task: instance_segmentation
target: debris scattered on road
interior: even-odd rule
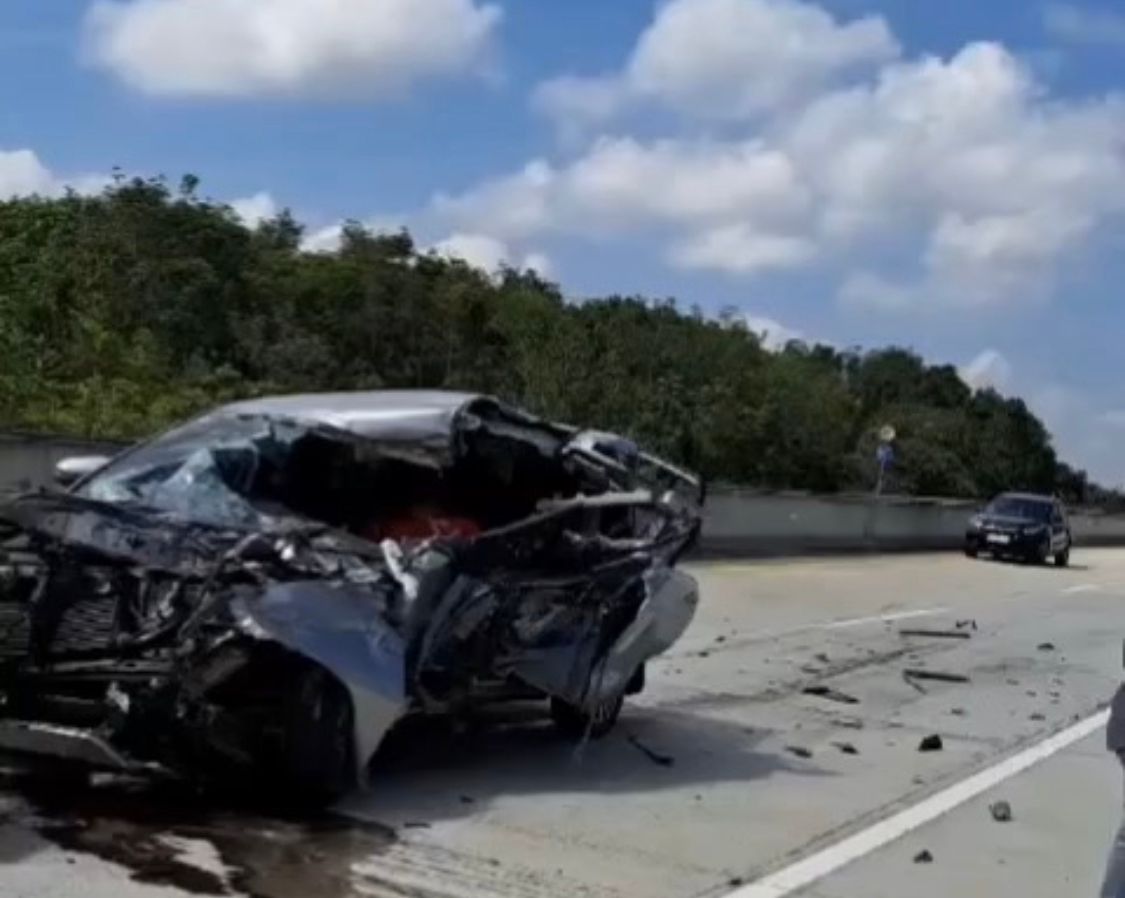
[[[817,666],[810,664],[800,665],[800,671],[807,674],[815,676],[819,675],[824,672],[823,669]]]
[[[940,735],[933,734],[923,738],[918,747],[918,752],[934,752],[943,750],[943,741]]]
[[[1029,697],[1037,697],[1038,693],[1034,690],[1027,690],[1025,694]]]
[[[626,740],[650,759],[651,761],[659,766],[668,767],[674,766],[676,760],[671,756],[660,753],[650,748],[642,743],[633,735],[629,735]]]
[[[821,697],[829,700],[847,704],[855,704],[859,703],[859,699],[824,685],[814,685],[806,687],[803,691],[804,694],[814,696]]]
[[[786,750],[795,756],[806,759],[811,758],[813,754],[811,750],[801,746],[787,746]]]
[[[914,856],[913,861],[917,864],[927,864],[933,862],[933,856],[929,850],[924,849]]]
[[[825,653],[818,653],[813,657],[820,662],[826,664],[830,663],[830,657]]]
[[[899,635],[905,637],[947,638],[960,639],[971,639],[971,634],[962,630],[906,629],[899,629]]]
[[[966,683],[970,682],[970,678],[965,675],[948,672],[918,668],[909,668],[904,671],[903,675],[908,678],[912,679],[931,680],[954,683]]]
[[[923,694],[928,694],[927,690],[919,683],[909,676],[907,672],[904,672],[902,676],[905,682],[917,691]]]
[[[950,713],[955,716],[963,717],[967,716],[967,712],[964,708],[956,707],[951,709]]]
[[[838,749],[841,753],[849,755],[858,755],[859,753],[858,749],[850,742],[832,742],[833,746]]]
[[[978,629],[976,619],[967,619],[965,620],[958,620],[955,625],[957,629],[962,629],[969,628],[975,631]]]
[[[1061,692],[1053,690],[1049,690],[1048,695],[1053,698],[1061,698]]]
[[[745,881],[742,877],[732,877],[728,879],[727,884],[728,886],[733,888],[738,887],[743,885]]]
[[[917,775],[912,778],[912,784],[920,786],[925,784],[925,779],[921,775]]]
[[[1055,651],[1055,645],[1051,642],[1043,642],[1038,645],[1037,648],[1040,651]]]
[[[720,635],[714,639],[716,644],[720,644],[726,642],[726,636]]]
[[[997,801],[989,806],[989,810],[992,817],[996,822],[1004,823],[1012,821],[1012,812],[1010,804],[1006,801]]]
[[[1029,719],[1032,721],[1044,721],[1046,718],[1044,714],[1036,712],[1030,715]]]
[[[834,721],[838,726],[849,729],[859,730],[864,728],[864,724],[863,721],[857,718],[839,718]]]
[[[704,658],[708,658],[710,655],[710,651],[701,651],[697,653],[697,657]]]

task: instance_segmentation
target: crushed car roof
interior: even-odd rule
[[[317,393],[272,396],[236,402],[213,410],[211,416],[226,417],[249,415],[285,417],[303,421],[320,423],[371,439],[400,441],[447,439],[459,414],[474,403],[481,402],[503,405],[493,398],[480,394],[432,390],[386,390],[380,391]]]

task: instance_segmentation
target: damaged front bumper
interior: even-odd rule
[[[224,778],[250,773],[272,782],[343,763],[349,784],[361,781],[367,762],[396,723],[406,715],[460,713],[485,702],[540,695],[588,713],[627,694],[647,660],[670,647],[690,624],[699,598],[694,580],[671,565],[696,532],[697,521],[647,492],[602,495],[544,504],[535,517],[468,542],[436,540],[413,548],[366,544],[325,532],[249,535],[181,527],[162,520],[57,497],[30,499],[0,518],[7,522],[7,557],[0,569],[0,748],[99,768]],[[608,508],[632,521],[624,537],[589,530],[589,518]]]

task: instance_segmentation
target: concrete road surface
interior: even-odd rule
[[[407,731],[377,764],[374,786],[320,821],[277,820],[155,790],[110,783],[87,788],[12,776],[0,792],[0,896],[250,894],[278,898],[356,894],[400,898],[569,898],[729,896],[733,898],[1018,895],[1022,898],[1093,895],[1121,806],[1122,774],[1102,748],[1104,707],[1121,676],[1125,628],[1125,550],[1076,550],[1070,570],[1028,567],[939,555],[711,565],[697,567],[705,600],[685,641],[651,667],[646,692],[630,704],[613,735],[578,748],[559,742],[537,708],[514,709],[491,726],[456,736],[435,725]],[[907,668],[968,676],[968,683],[907,679]],[[989,806],[1008,801],[1013,819],[996,823]],[[903,634],[909,629],[952,630],[969,638]],[[922,738],[937,735],[943,749],[920,753]],[[829,687],[828,695],[805,694],[809,687]]]

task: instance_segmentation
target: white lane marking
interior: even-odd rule
[[[1101,587],[1095,584],[1084,583],[1086,584],[1079,584],[1068,587],[1061,591],[1065,594],[1073,594],[1089,592],[1100,591]]]
[[[1095,732],[1107,722],[1110,713],[1106,708],[1042,741],[918,803],[779,871],[728,893],[724,898],[783,898],[928,823]]]
[[[948,612],[949,608],[937,608],[916,610],[835,621],[823,624],[815,625],[811,628],[820,629],[843,629],[872,623],[889,622],[927,616],[932,616]]]

